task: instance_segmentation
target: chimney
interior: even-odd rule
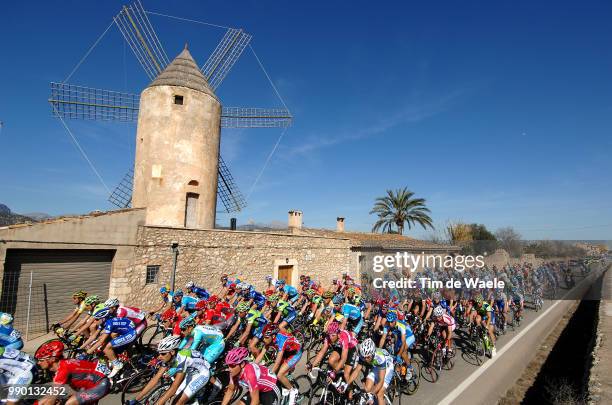
[[[300,230],[302,227],[302,212],[300,211],[296,211],[292,210],[288,212],[288,228],[291,230]]]
[[[236,230],[237,228],[237,219],[235,218],[230,218],[230,230]]]
[[[344,225],[345,218],[343,217],[337,217],[336,230],[338,232],[344,232],[345,230],[345,223]]]

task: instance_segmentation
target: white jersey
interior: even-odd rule
[[[0,356],[0,374],[6,379],[10,379],[13,377],[22,375],[25,372],[31,371],[35,366],[35,360],[29,355],[19,350],[7,348],[0,348],[1,355]]]

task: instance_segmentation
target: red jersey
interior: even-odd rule
[[[74,390],[88,389],[92,388],[98,384],[102,379],[106,378],[106,375],[111,372],[106,365],[98,362],[73,359],[64,359],[59,361],[59,365],[53,381],[56,384],[69,384]]]

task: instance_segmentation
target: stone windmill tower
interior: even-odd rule
[[[202,67],[198,66],[186,47],[171,63],[141,4],[138,0],[132,6],[125,6],[114,18],[114,22],[151,81],[140,95],[103,90],[64,83],[51,83],[51,96],[49,100],[54,115],[60,118],[138,122],[134,167],[109,197],[109,201],[118,207],[147,207],[146,221],[148,225],[196,228],[214,228],[218,200],[228,213],[242,210],[246,204],[219,152],[222,128],[260,128],[283,127],[289,126],[293,118],[287,109],[223,107],[215,92],[250,41],[251,36],[240,29],[230,28]]]

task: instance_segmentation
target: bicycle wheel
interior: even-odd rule
[[[312,384],[311,379],[306,375],[302,375],[290,380],[292,385],[298,389],[298,395],[295,400],[295,404],[306,403],[311,390]]]
[[[433,383],[437,382],[438,378],[439,377],[438,372],[433,365],[429,364],[421,368],[421,376],[424,380],[428,382]]]
[[[405,380],[401,386],[402,393],[409,395],[413,395],[418,389],[420,383],[421,371],[421,367],[418,361],[411,361],[412,369],[412,374],[411,378],[406,381]]]
[[[163,329],[159,328],[158,325],[150,325],[141,333],[140,340],[141,346],[150,346],[148,347],[154,346],[156,347],[159,341],[163,338],[165,334]]]
[[[322,405],[336,405],[335,397],[330,388],[329,389],[327,384],[315,383],[312,387],[309,394],[309,398],[308,405],[315,405],[313,404]]]
[[[170,383],[167,383],[160,385],[153,389],[153,391],[145,398],[141,401],[140,402],[144,405],[152,405],[156,404],[163,395],[168,389],[170,387]],[[169,404],[172,402],[170,401],[167,403]]]
[[[145,369],[135,374],[125,383],[122,391],[121,398],[122,403],[125,403],[126,400],[133,399],[138,392],[149,382],[154,373],[154,369]]]

